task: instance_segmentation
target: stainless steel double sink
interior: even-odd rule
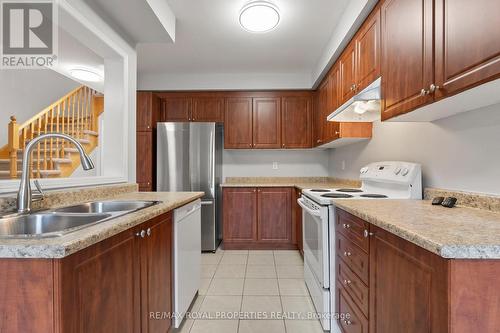
[[[121,216],[155,205],[159,203],[158,201],[95,201],[82,204],[25,214],[16,214],[0,218],[0,238],[39,238],[58,237],[77,230]]]

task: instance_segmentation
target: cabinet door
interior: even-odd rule
[[[427,93],[430,85],[433,81],[433,0],[387,0],[381,6],[382,58],[382,87],[383,91],[382,110],[382,119],[385,120],[400,114],[406,113],[420,106],[433,101],[433,95]]]
[[[151,313],[169,314],[172,310],[172,234],[172,214],[169,213],[155,218],[143,226],[136,229],[136,231],[145,230],[146,234],[145,238],[139,238],[141,258],[141,313],[142,333],[167,333],[171,324],[171,320],[165,316],[160,319],[155,319],[150,317]]]
[[[340,70],[338,66],[334,67],[329,75],[329,78],[327,86],[327,97],[325,102],[327,107],[323,111],[322,115],[323,121],[323,138],[324,144],[338,138],[339,131],[338,130],[339,126],[339,122],[332,122],[327,120],[327,117],[340,106],[340,96],[339,92],[340,80]]]
[[[140,269],[139,242],[132,230],[128,230],[89,247],[61,260],[55,283],[59,283],[61,290],[57,296],[60,297],[60,318],[55,319],[61,321],[60,332],[89,333],[108,333],[113,332],[134,333],[141,332],[140,295]]]
[[[140,190],[147,190],[151,191],[153,187],[153,132],[136,132],[136,153],[136,181],[139,185]]]
[[[200,97],[193,99],[193,107],[191,120],[197,122],[224,122],[224,103],[223,98],[214,98],[208,97],[204,98]]]
[[[380,10],[376,9],[365,22],[355,37],[356,49],[356,90],[361,91],[380,76]]]
[[[435,55],[436,84],[441,88],[436,91],[436,98],[445,97],[490,80],[500,77],[500,22],[498,18],[500,11],[500,1],[478,0],[473,1],[459,0],[436,0],[435,30],[436,34]]]
[[[314,146],[318,146],[324,144],[324,132],[325,128],[324,123],[327,121],[324,119],[325,109],[327,104],[328,98],[328,92],[329,76],[324,81],[319,88],[315,97],[314,116],[314,124],[313,133]]]
[[[246,148],[248,149],[253,147],[252,134],[252,98],[227,98],[225,102],[225,115],[224,146],[226,149],[231,148]]]
[[[291,243],[291,203],[292,195],[291,188],[259,188],[258,191],[258,239],[260,242],[283,243]]]
[[[253,148],[281,148],[281,99],[279,98],[253,98]]]
[[[160,119],[164,122],[186,122],[191,120],[191,110],[192,102],[191,98],[187,97],[167,97],[162,99],[161,114]]]
[[[310,148],[311,146],[312,135],[311,134],[312,126],[311,97],[283,97],[282,102],[282,116],[281,120],[282,134],[282,148]]]
[[[295,190],[295,196],[292,204],[294,208],[293,211],[294,211],[295,225],[295,240],[299,251],[300,251],[301,255],[303,255],[303,239],[302,216],[302,209],[298,203],[297,201],[301,196],[301,190],[297,188]]]
[[[371,230],[374,234],[370,240],[370,297],[370,333],[432,332],[447,332],[448,326],[448,309],[447,305],[448,295],[447,280],[448,262],[444,259],[394,235],[382,229],[371,226]]]
[[[223,191],[223,238],[226,245],[227,242],[256,241],[257,239],[257,195],[256,188],[225,188]]]
[[[339,61],[341,79],[340,77],[340,96],[341,104],[345,102],[354,96],[356,87],[355,69],[355,65],[356,55],[355,49],[356,43],[351,43],[344,52]]]
[[[151,131],[153,127],[153,96],[152,92],[137,92],[137,107],[136,111],[137,115],[136,120],[136,127],[137,131]]]

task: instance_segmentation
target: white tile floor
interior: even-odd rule
[[[303,278],[303,261],[298,251],[290,251],[286,250],[278,251],[240,251],[230,250],[224,251],[219,249],[215,254],[210,253],[202,254],[202,285],[197,298],[191,310],[195,318],[185,319],[182,328],[173,332],[192,333],[258,333],[262,332],[271,333],[319,333],[323,332],[318,320],[304,320],[314,314],[314,307]]]

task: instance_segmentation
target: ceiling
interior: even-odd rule
[[[258,74],[266,78],[281,77],[283,81],[292,76],[299,77],[304,88],[310,88],[313,82],[312,73],[331,37],[334,30],[349,2],[348,0],[277,0],[273,1],[281,10],[281,22],[275,30],[264,34],[253,34],[241,29],[238,20],[238,15],[241,8],[249,0],[166,0],[176,19],[175,43],[141,43],[137,45],[139,86],[144,85],[147,77],[160,75],[165,79],[171,77],[189,84],[204,76],[246,76],[253,77]],[[90,1],[106,1],[104,0],[86,0]]]

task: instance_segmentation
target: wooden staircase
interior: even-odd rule
[[[0,179],[13,179],[20,178],[23,153],[27,143],[41,134],[56,132],[67,134],[77,139],[83,146],[86,152],[90,153],[97,147],[99,134],[98,119],[104,109],[104,96],[85,86],[81,86],[60,99],[21,125],[17,124],[16,118],[12,115],[8,127],[8,144],[0,149]],[[58,178],[69,177],[80,166],[80,160],[76,149],[69,141],[52,138],[40,142],[32,152],[31,161],[31,178]]]

